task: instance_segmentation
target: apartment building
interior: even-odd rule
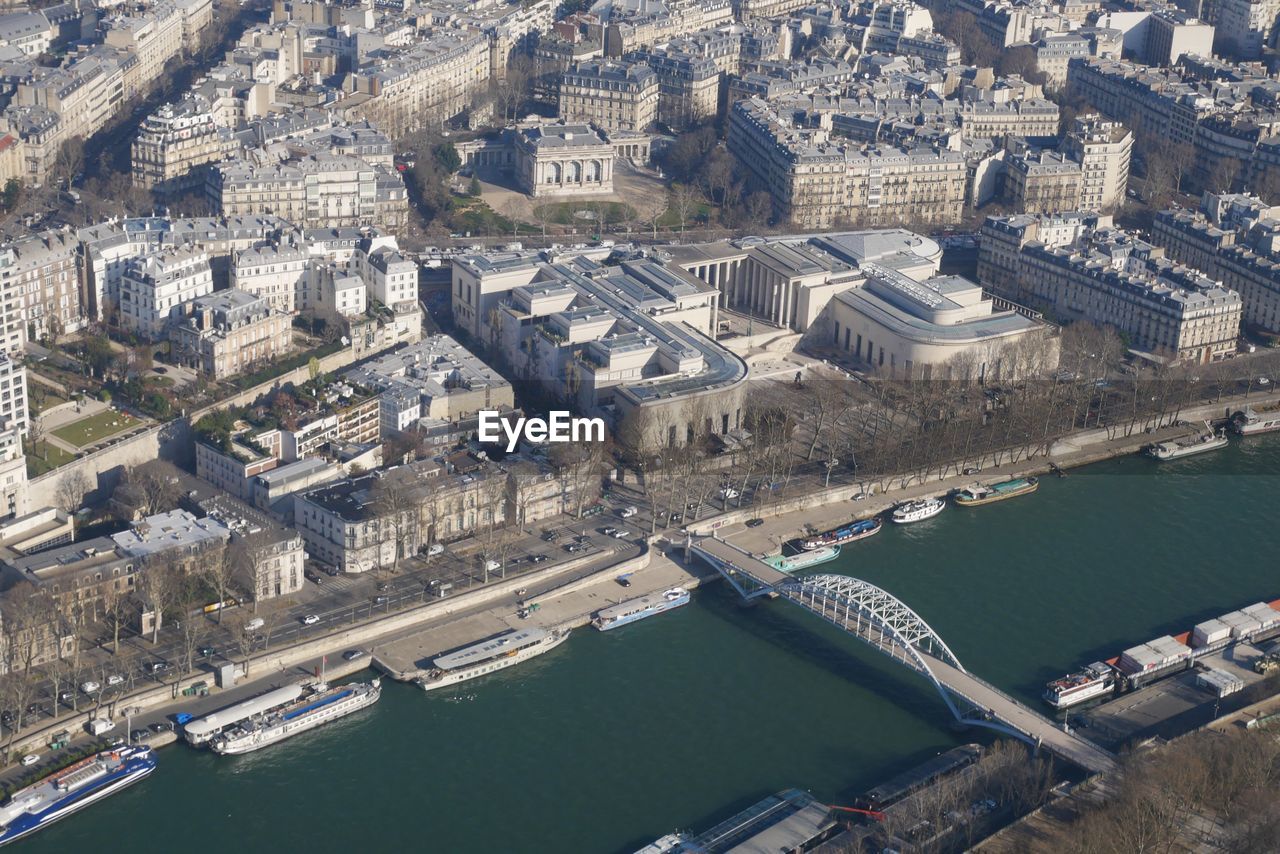
[[[1072,242],[1050,245],[1035,239],[1018,246],[1012,279],[1016,290],[1002,296],[1051,309],[1056,317],[1084,320],[1114,327],[1128,337],[1134,351],[1154,360],[1205,363],[1229,357],[1236,352],[1242,316],[1241,295],[1198,272],[1170,261],[1161,249],[1117,229],[1080,230]],[[1006,243],[1006,255],[1027,231],[999,227],[1001,218],[988,218],[981,240]],[[998,288],[994,281],[983,284]]]
[[[1193,144],[1199,121],[1219,109],[1214,89],[1171,70],[1163,70],[1114,59],[1086,58],[1070,60],[1068,71],[1068,88],[1071,93],[1082,98],[1105,116],[1125,123],[1134,133],[1167,140],[1173,144]]]
[[[966,101],[961,107],[959,115],[963,136],[967,140],[989,139],[1002,140],[1007,136],[1028,137],[1054,137],[1058,136],[1059,110],[1057,104],[1042,98],[1026,98],[999,102],[983,100]]]
[[[169,330],[172,354],[178,362],[216,380],[227,379],[252,370],[284,355],[292,349],[291,316],[272,307],[266,299],[232,288],[196,298],[181,306],[179,318]]]
[[[294,525],[304,540],[308,556],[348,573],[361,573],[391,567],[394,563],[417,552],[424,544],[451,540],[498,527],[506,523],[506,476],[500,469],[485,469],[462,475],[448,474],[439,463],[427,460],[333,483],[294,496]]]
[[[593,124],[606,130],[644,131],[657,120],[660,83],[658,74],[646,64],[598,60],[580,64],[565,73],[560,84],[558,116],[567,122]]]
[[[305,544],[301,536],[291,528],[281,526],[256,509],[241,501],[225,495],[217,495],[199,502],[199,508],[209,518],[222,524],[230,533],[228,546],[236,556],[235,579],[245,590],[252,591],[253,601],[258,602],[299,593],[303,587],[306,557]]]
[[[342,104],[347,113],[370,120],[391,137],[398,138],[427,124],[452,118],[469,106],[471,98],[489,80],[491,65],[489,40],[481,33],[441,29],[407,49],[386,58],[368,62],[348,76],[343,88],[351,94]]]
[[[375,225],[390,228],[402,228],[407,218],[407,196],[400,175],[352,156],[324,153],[315,153],[281,163],[259,165],[243,160],[232,160],[219,164],[210,172],[208,192],[222,215],[227,217],[266,213],[280,216],[302,227]]]
[[[231,265],[230,280],[232,287],[263,299],[276,311],[293,314],[300,310],[298,296],[313,256],[304,246],[291,243],[276,243],[252,247],[237,253]]]
[[[676,130],[689,128],[708,118],[714,118],[717,112],[722,73],[713,60],[675,45],[668,44],[648,50],[637,51],[627,55],[627,60],[648,65],[658,76],[658,94],[656,120]]]
[[[1130,162],[1134,139],[1133,133],[1118,121],[1106,120],[1096,114],[1077,116],[1063,141],[1062,151],[1079,163],[1081,171],[1080,197],[1078,203],[1062,208],[1108,211],[1123,204],[1128,184]]]
[[[27,515],[29,510],[27,463],[23,443],[24,426],[20,424],[7,423],[0,427],[0,515],[13,519]],[[36,547],[35,531],[28,529],[22,533],[22,541],[28,543],[33,551]],[[56,541],[49,536],[41,536],[38,541],[40,546],[53,545]],[[11,543],[4,543],[5,546],[12,547]],[[17,533],[10,530],[4,533]]]
[[[380,398],[379,410],[380,436],[385,439],[417,426],[438,441],[454,440],[474,430],[480,410],[511,411],[515,405],[513,387],[501,375],[448,335],[436,334],[389,354],[378,357],[344,373],[344,379],[362,388],[376,392]]]
[[[1240,59],[1256,59],[1261,56],[1264,47],[1271,44],[1280,11],[1280,3],[1275,0],[1215,0],[1213,5],[1215,30],[1223,39],[1231,39]]]
[[[0,46],[13,48],[28,56],[35,57],[49,51],[56,30],[42,11],[21,11],[0,15]]]
[[[1169,210],[1157,213],[1152,228],[1152,241],[1163,248],[1172,259],[1189,265],[1222,282],[1224,286],[1238,293],[1242,301],[1243,322],[1252,332],[1280,336],[1280,230],[1271,219],[1255,224],[1249,221],[1236,227],[1206,213],[1181,210]]]
[[[17,430],[22,437],[27,434],[29,426],[26,369],[24,365],[16,361],[7,354],[0,354],[0,428]]]
[[[132,144],[131,155],[133,183],[141,188],[165,194],[181,192],[204,184],[206,178],[198,168],[224,159],[233,150],[233,141],[229,130],[219,125],[208,102],[200,96],[189,94],[175,104],[165,104],[144,119]]]
[[[213,293],[213,283],[208,253],[198,249],[181,247],[165,248],[154,255],[131,258],[126,264],[120,283],[119,320],[121,327],[148,340],[158,340],[163,337],[170,320],[183,305],[195,299]]]
[[[207,437],[198,438],[195,442],[197,476],[217,488],[241,500],[251,500],[251,482],[254,477],[277,467],[279,461],[276,455],[262,448],[248,436],[216,438]]]
[[[954,222],[960,220],[966,194],[967,170],[964,155],[957,151],[848,145],[833,138],[828,130],[798,126],[770,104],[755,97],[732,105],[727,148],[736,156],[755,186],[770,193],[778,220],[806,228],[827,228],[842,220],[868,226],[889,226],[906,222],[925,223]]]
[[[25,341],[39,341],[78,330],[85,320],[80,291],[79,243],[73,231],[56,230],[43,232],[0,246],[0,302],[5,308],[0,314],[0,328],[3,332],[3,348],[10,353],[20,352]]]
[[[363,280],[369,296],[387,306],[397,306],[405,303],[416,304],[418,300],[418,264],[400,252],[396,238],[389,235],[375,235],[362,238],[356,247],[349,266],[352,273],[359,276]]]
[[[110,320],[120,303],[121,284],[127,266],[140,256],[154,255],[171,248],[197,248],[207,253],[211,268],[219,281],[225,281],[235,253],[267,242],[278,241],[284,232],[292,230],[293,226],[285,220],[269,215],[251,215],[242,217],[203,217],[174,219],[159,217],[144,217],[110,220],[80,229],[76,234],[81,246],[82,270],[87,316],[97,320]]]
[[[1082,174],[1081,165],[1063,153],[1030,149],[1023,152],[1006,156],[1004,177],[1004,198],[1014,209],[1028,213],[1049,213],[1080,208]]]

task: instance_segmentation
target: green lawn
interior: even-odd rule
[[[33,414],[40,413],[60,404],[67,402],[67,399],[60,395],[57,391],[42,384],[37,381],[32,381],[29,385],[28,391]]]
[[[74,460],[76,456],[58,447],[43,441],[32,447],[28,447],[26,457],[27,461],[28,477],[35,477]]]
[[[51,431],[53,435],[79,448],[84,448],[111,436],[135,427],[141,424],[139,420],[125,413],[112,409],[108,409]]]
[[[602,215],[605,225],[621,224],[629,219],[635,221],[635,210],[624,204],[616,202],[580,202],[550,202],[537,206],[542,209],[537,216],[545,216],[547,222],[586,229],[598,228],[599,221]],[[579,213],[586,213],[590,216],[578,216]]]

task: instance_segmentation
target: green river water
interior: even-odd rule
[[[560,649],[516,669],[430,696],[411,686],[388,684],[376,708],[256,754],[227,759],[179,746],[163,749],[156,773],[138,785],[19,844],[20,852],[114,851],[255,852],[628,852],[673,829],[703,829],[767,794],[794,785],[837,804],[905,767],[973,737],[953,729],[946,708],[927,683],[785,601],[741,608],[725,584],[698,590],[690,607],[607,634],[581,629]],[[1275,506],[1280,495],[1280,438],[1261,437],[1203,456],[1163,465],[1135,456],[1076,470],[1066,479],[1046,478],[1037,495],[982,508],[954,508],[920,525],[888,529],[819,569],[871,580],[904,600],[934,627],[966,667],[1017,697],[1036,704],[1044,682],[1081,664],[1255,601],[1280,597]]]

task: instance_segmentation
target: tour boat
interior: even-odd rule
[[[944,500],[939,498],[929,498],[902,503],[897,506],[891,514],[891,520],[896,524],[907,524],[922,521],[934,517],[943,511],[946,505]]]

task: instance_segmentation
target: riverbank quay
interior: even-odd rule
[[[811,492],[786,499],[731,508],[683,527],[686,532],[731,537],[736,545],[757,554],[777,553],[784,542],[851,521],[878,515],[905,501],[941,495],[981,482],[988,483],[1022,477],[1058,474],[1113,458],[1137,453],[1148,445],[1188,435],[1192,430],[1186,425],[1204,421],[1223,421],[1246,404],[1260,407],[1280,403],[1280,394],[1203,403],[1170,415],[1167,423],[1143,422],[1126,431],[1119,428],[1105,428],[1078,432],[1055,442],[1047,454],[998,461],[1013,456],[1012,450],[999,453],[977,473],[964,475],[957,464],[923,477],[915,475],[893,475]],[[755,518],[766,520],[764,525],[750,529],[744,528],[745,521]],[[970,512],[962,508],[949,508],[947,512]]]
[[[587,626],[597,611],[625,601],[680,586],[690,590],[720,577],[715,571],[701,566],[686,566],[679,559],[675,544],[663,542],[660,548],[652,545],[643,555],[581,578],[567,581],[553,589],[517,596],[480,612],[439,624],[424,626],[380,642],[375,649],[374,662],[378,669],[397,681],[410,682],[427,673],[432,659],[447,652],[517,628],[572,629]],[[540,606],[524,619],[518,618],[519,602]],[[623,587],[617,579],[625,575],[629,586]]]
[[[10,756],[47,752],[55,735],[67,731],[73,736],[73,744],[88,738],[84,727],[92,718],[106,718],[123,727],[127,719],[160,720],[170,713],[195,708],[212,710],[277,685],[286,676],[301,678],[318,673],[324,659],[328,674],[336,679],[369,666],[369,661],[349,663],[339,661],[341,652],[352,649],[370,651],[385,640],[466,617],[500,602],[514,601],[516,589],[529,590],[540,596],[598,574],[603,578],[623,571],[637,559],[646,560],[650,550],[644,545],[628,544],[594,553],[507,580],[492,582],[484,587],[435,599],[419,606],[340,629],[302,643],[265,651],[237,661],[240,675],[234,688],[217,688],[213,672],[197,672],[170,683],[157,684],[99,705],[63,715],[40,728],[16,736]],[[197,701],[183,692],[194,687],[207,689],[207,697]]]

